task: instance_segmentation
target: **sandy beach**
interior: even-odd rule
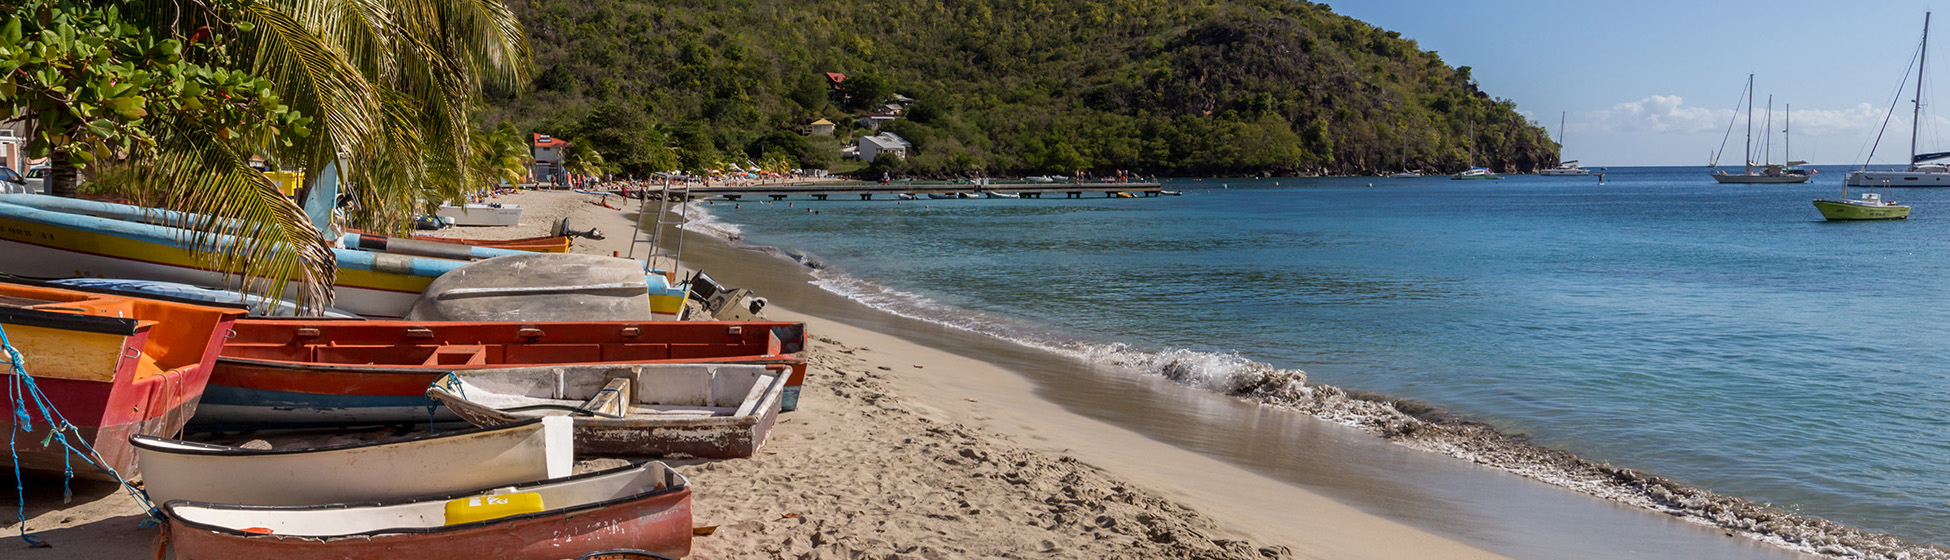
[[[716,530],[693,541],[695,558],[1652,558],[1795,558],[1793,553],[1703,527],[1390,444],[1350,428],[1156,380],[1119,378],[1069,359],[956,330],[884,314],[811,286],[803,265],[692,233],[684,260],[728,284],[753,288],[772,301],[769,318],[807,322],[812,340],[806,356],[812,364],[799,410],[783,416],[762,452],[751,459],[674,462],[695,486],[695,524]],[[142,526],[141,508],[111,485],[76,483],[73,501],[65,504],[58,480],[41,480],[27,491],[27,528],[51,546],[32,550],[16,538],[0,546],[8,558],[149,558],[156,529]],[[454,228],[442,235],[512,238],[546,234],[564,216],[579,229],[600,228],[608,239],[575,241],[577,252],[630,254],[635,214],[615,196],[605,208],[594,194],[526,192],[494,198],[526,208],[521,227]],[[1199,432],[1200,418],[1215,416],[1292,436],[1280,449],[1221,449],[1217,433],[1202,441],[1174,439]],[[596,459],[583,468],[617,465],[618,459]]]

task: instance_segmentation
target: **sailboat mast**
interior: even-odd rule
[[[1791,104],[1786,104],[1784,108],[1784,164],[1793,165],[1791,155]]]
[[[1744,163],[1745,169],[1748,174],[1752,174],[1751,156],[1752,152],[1751,131],[1752,133],[1751,118],[1751,110],[1753,106],[1753,74],[1750,73],[1748,89],[1746,128],[1746,146],[1744,156]]]
[[[1771,165],[1771,128],[1772,98],[1771,93],[1768,99],[1768,106],[1764,121],[1763,131],[1766,135],[1763,140],[1763,153],[1764,165]]]
[[[1927,47],[1930,13],[1926,12],[1925,27],[1923,34],[1921,49],[1918,56],[1919,63],[1918,72],[1918,78],[1913,106],[1911,150],[1911,160],[1907,166],[1914,168],[1917,151],[1918,132],[1920,128],[1920,115],[1921,91],[1923,87],[1923,73],[1926,67],[1924,63],[1927,53]]]

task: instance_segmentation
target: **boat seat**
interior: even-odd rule
[[[621,377],[612,379],[590,399],[581,405],[582,409],[620,416],[625,415],[628,411],[628,404],[631,400],[630,390],[632,381],[628,378]]]
[[[438,348],[424,361],[423,365],[435,366],[446,365],[486,365],[487,347],[480,345],[446,345]]]

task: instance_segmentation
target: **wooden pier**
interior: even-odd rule
[[[992,183],[904,182],[875,183],[869,182],[829,182],[825,183],[791,183],[736,186],[693,186],[688,190],[690,198],[720,197],[727,200],[756,199],[784,200],[790,197],[802,197],[817,200],[841,199],[850,200],[893,200],[903,193],[925,198],[929,194],[970,194],[981,196],[985,193],[1017,194],[1022,198],[1061,198],[1118,197],[1121,192],[1130,197],[1156,197],[1164,192],[1161,184],[1154,182],[1076,182],[1047,183],[1025,182]],[[649,196],[660,196],[660,189],[650,189]]]

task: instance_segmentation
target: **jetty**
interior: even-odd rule
[[[1051,198],[1119,197],[1120,193],[1130,197],[1157,197],[1164,190],[1160,182],[1000,182],[896,181],[889,182],[797,182],[728,186],[679,186],[668,189],[675,196],[686,196],[691,199],[714,197],[730,200],[740,200],[747,197],[783,200],[789,197],[805,197],[823,201],[834,197],[859,200],[894,199],[903,194],[922,196],[929,194],[968,194],[980,196],[986,193],[1016,194],[1023,198]],[[646,194],[653,197],[662,197],[666,190],[652,187]]]

